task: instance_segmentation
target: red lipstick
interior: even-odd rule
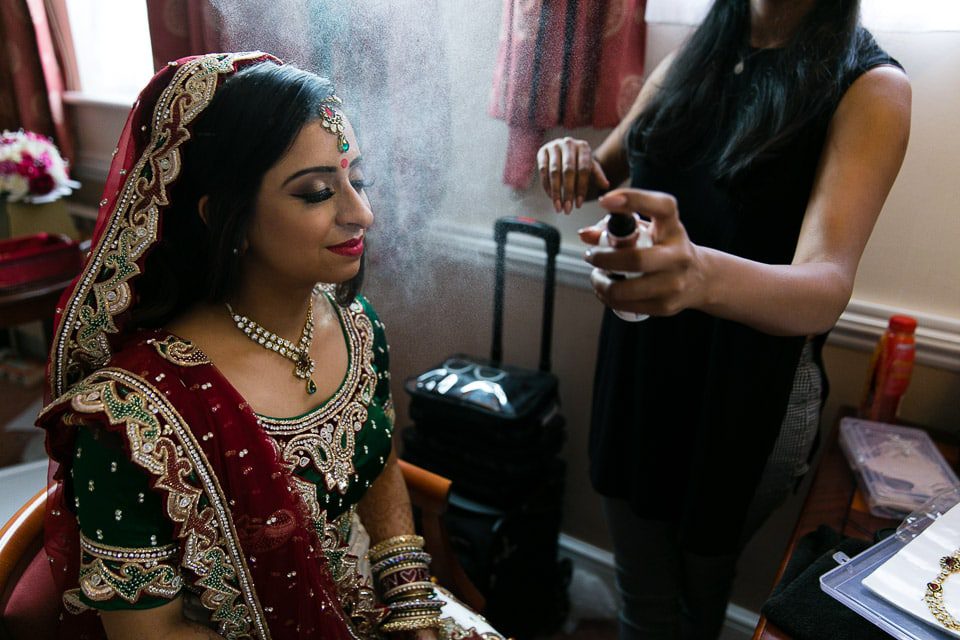
[[[362,255],[364,248],[364,244],[363,237],[361,236],[340,244],[326,247],[327,249],[339,255],[350,257],[356,257]]]

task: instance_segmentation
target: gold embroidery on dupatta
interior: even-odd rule
[[[183,583],[177,567],[163,561],[176,558],[179,552],[178,545],[167,545],[160,547],[130,548],[109,546],[94,542],[81,534],[80,543],[84,556],[91,556],[90,562],[81,562],[79,574],[79,588],[88,599],[95,601],[107,601],[117,596],[130,603],[136,603],[143,594],[168,599],[174,598],[181,590]],[[70,598],[69,602],[75,605],[79,599]],[[115,569],[111,564],[120,564]]]
[[[158,238],[159,208],[168,204],[167,186],[176,179],[180,170],[180,147],[191,137],[187,127],[212,100],[221,74],[232,73],[236,61],[260,58],[262,53],[210,54],[181,65],[168,86],[163,91],[154,108],[150,140],[136,164],[128,173],[105,230],[91,254],[65,308],[52,345],[54,357],[49,383],[53,396],[59,396],[87,373],[106,363],[111,354],[107,334],[119,331],[113,319],[128,309],[132,301],[129,280],[141,272],[136,262]]]
[[[372,401],[377,381],[373,352],[374,336],[372,324],[359,301],[354,301],[347,309],[335,304],[348,340],[349,352],[347,376],[335,395],[319,409],[297,418],[282,419],[263,416],[257,416],[265,431],[278,443],[285,466],[292,474],[296,469],[311,466],[322,475],[327,490],[346,494],[351,479],[355,474],[353,459],[355,451],[355,434],[360,431],[368,416],[367,407]]]
[[[201,592],[201,603],[212,612],[211,620],[218,624],[220,633],[230,639],[252,635],[261,640],[268,640],[270,636],[224,495],[203,453],[186,423],[162,393],[141,378],[121,369],[106,368],[96,372],[75,386],[70,393],[51,404],[40,413],[41,420],[50,409],[68,399],[73,410],[80,413],[103,413],[114,424],[123,424],[133,461],[158,478],[155,486],[167,492],[166,507],[168,518],[182,525],[181,537],[183,550],[181,564],[199,577],[193,583]],[[201,507],[200,500],[206,496],[209,506]]]
[[[209,364],[209,360],[202,350],[191,342],[184,340],[172,335],[160,340],[151,340],[149,341],[161,357],[178,366],[187,367]]]
[[[326,521],[326,511],[321,511],[318,519],[314,520],[318,536],[332,576],[337,588],[338,598],[356,634],[361,638],[379,638],[379,625],[389,612],[377,603],[375,592],[372,586],[359,569],[357,557],[349,553],[349,538],[355,509],[351,508],[331,522]],[[310,485],[313,494],[301,494],[308,503],[313,502],[316,509],[316,486]]]

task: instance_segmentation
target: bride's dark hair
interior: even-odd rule
[[[162,239],[147,257],[146,266],[138,287],[140,298],[133,313],[136,326],[161,326],[198,301],[225,301],[239,282],[240,250],[244,245],[263,175],[286,153],[305,124],[318,119],[321,102],[335,92],[331,81],[291,66],[266,62],[242,70],[224,81],[210,104],[192,126],[192,138],[183,147],[181,174],[170,193],[170,205],[163,214]],[[347,305],[358,293],[363,280],[364,265],[362,259],[359,274],[336,287],[337,302]],[[208,196],[206,223],[200,218],[198,204],[203,195]]]
[[[722,95],[736,64],[747,53],[750,30],[750,0],[716,0],[704,20],[681,50],[657,93],[635,121],[626,136],[626,149],[647,154],[653,161],[671,160],[685,164],[707,160],[717,178],[729,178],[739,173],[758,158],[785,145],[828,106],[836,103],[845,87],[843,81],[856,66],[860,49],[873,43],[870,34],[859,26],[859,0],[818,0],[784,48],[771,72],[753,76],[749,99],[734,105]],[[704,148],[704,141],[711,150],[709,157],[691,158],[691,151]]]

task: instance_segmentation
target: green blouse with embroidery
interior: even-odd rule
[[[124,452],[119,435],[89,427],[78,428],[69,486],[81,533],[81,600],[88,606],[104,610],[149,608],[164,605],[179,594],[183,582],[176,562],[179,546],[159,495],[149,489],[146,472],[131,461]],[[260,424],[276,442],[285,462],[293,470],[319,531],[335,520],[342,531],[347,526],[353,509],[383,469],[391,450],[394,414],[390,392],[389,354],[383,326],[369,303],[362,296],[357,298],[373,328],[372,344],[364,344],[364,334],[356,330],[351,312],[335,304],[348,350],[347,374],[334,395],[303,416],[281,419],[258,415]],[[366,410],[366,419],[359,430],[344,429],[348,442],[352,440],[352,464],[337,464],[337,459],[317,462],[305,456],[300,447],[286,446],[291,436],[307,433],[322,439],[330,424],[355,417],[358,401]],[[364,372],[375,379],[375,385],[363,384]],[[334,455],[350,455],[349,447],[334,450]]]

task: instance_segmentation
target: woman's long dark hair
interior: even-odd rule
[[[715,178],[729,178],[739,173],[759,157],[778,148],[798,134],[810,120],[822,114],[824,109],[837,102],[844,87],[842,81],[856,65],[858,51],[870,38],[869,33],[859,27],[859,0],[818,0],[780,55],[773,73],[755,74],[750,99],[732,105],[723,97],[735,65],[747,51],[750,35],[750,0],[716,0],[705,18],[673,62],[662,86],[628,131],[625,147],[633,152],[642,151],[653,160],[707,161],[712,163]],[[705,140],[711,150],[708,158],[690,158],[691,151],[704,149]]]
[[[146,267],[137,286],[141,296],[133,312],[134,325],[144,327],[161,326],[199,301],[225,301],[237,287],[240,273],[240,256],[254,211],[254,203],[264,175],[287,151],[305,124],[318,118],[322,100],[334,94],[330,81],[294,67],[265,62],[239,72],[226,80],[193,126],[192,137],[183,150],[181,174],[170,194],[170,205],[163,215],[162,239],[147,258]],[[339,304],[348,304],[359,293],[364,269],[362,260],[359,274],[351,280],[337,286],[336,297]],[[198,201],[208,195],[206,224],[199,216]]]

